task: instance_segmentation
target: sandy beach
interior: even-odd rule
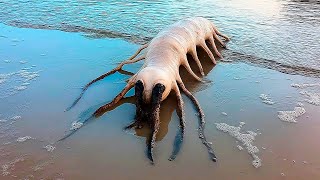
[[[0,0],[0,179],[52,179],[56,180],[69,179],[84,179],[133,180],[137,179],[172,180],[216,179],[227,180],[260,180],[278,179],[299,180],[303,179],[314,180],[320,179],[319,139],[320,135],[320,32],[320,4],[316,1],[282,0],[237,0],[143,1],[112,0],[108,1],[93,0],[87,1],[39,1],[35,0],[21,1]],[[204,50],[197,48],[198,54],[205,73],[204,82],[197,82],[181,67],[180,72],[187,88],[195,95],[203,109],[206,123],[205,134],[219,160],[213,163],[209,158],[208,153],[198,136],[198,122],[197,113],[188,98],[183,95],[186,121],[185,139],[180,152],[174,161],[168,160],[173,150],[175,137],[179,129],[179,120],[176,112],[177,102],[172,94],[161,104],[160,117],[161,122],[154,152],[155,165],[151,164],[146,154],[147,138],[151,130],[146,127],[129,131],[123,129],[133,121],[136,112],[132,89],[114,108],[107,111],[102,116],[85,121],[97,108],[113,99],[125,85],[128,78],[139,70],[143,62],[125,66],[122,70],[100,81],[89,88],[76,106],[69,111],[65,111],[78,96],[86,83],[110,70],[129,57],[143,44],[149,42],[160,31],[167,26],[182,19],[194,16],[202,16],[212,21],[224,33],[231,37],[226,49],[220,49],[223,57],[214,67]],[[188,60],[196,74],[201,75],[190,55]],[[62,141],[57,141],[70,132],[70,129],[78,129],[75,133]]]
[[[133,53],[140,46],[120,39],[90,39],[79,33],[70,33],[58,31],[17,28],[1,24],[1,34],[0,49],[1,88],[0,157],[2,179],[151,179],[296,179],[316,179],[320,177],[320,159],[317,155],[319,147],[318,139],[320,135],[319,108],[319,99],[311,99],[310,93],[320,93],[319,79],[298,75],[292,75],[240,62],[220,62],[214,67],[204,52],[200,51],[201,60],[204,64],[207,83],[194,82],[184,73],[184,79],[188,88],[196,95],[206,114],[206,133],[208,140],[212,143],[218,159],[216,163],[209,161],[207,153],[197,135],[198,122],[192,105],[184,96],[185,102],[187,125],[185,142],[179,155],[175,161],[168,161],[172,148],[174,137],[178,129],[178,120],[175,111],[176,104],[173,97],[165,101],[161,111],[161,126],[155,151],[155,165],[150,165],[145,155],[145,137],[148,133],[148,129],[133,131],[126,131],[122,129],[134,119],[135,107],[130,98],[123,101],[115,109],[88,123],[78,131],[63,142],[53,144],[69,130],[72,123],[92,113],[96,108],[112,99],[124,85],[129,75],[118,73],[101,81],[89,89],[76,107],[70,111],[64,112],[80,92],[81,87],[87,82],[110,69]],[[246,143],[234,133],[224,132],[217,127],[228,127],[225,131],[239,130],[240,135],[249,135],[254,138],[250,143],[260,151],[254,153],[261,161],[261,167],[255,168],[252,164],[254,158],[248,151]],[[289,113],[296,123],[284,122],[278,116],[280,111],[294,111],[295,106],[303,108],[306,113]],[[136,72],[142,64],[141,63],[124,67],[126,71]],[[226,50],[222,50],[222,54],[228,59]],[[127,96],[134,95],[131,90]]]

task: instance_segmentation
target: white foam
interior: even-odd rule
[[[291,83],[291,87],[298,88],[302,88],[311,87],[320,86],[320,83],[306,84],[308,83],[301,84],[297,84],[293,83],[292,85]]]
[[[221,114],[227,116],[227,113],[226,112],[222,112]]]
[[[21,116],[15,115],[17,116],[13,116],[12,118],[9,119],[13,120],[16,120],[21,119]]]
[[[237,147],[241,152],[243,149],[243,147],[239,145],[237,145]]]
[[[307,98],[309,98],[304,100],[310,104],[318,106],[320,106],[320,93],[311,93],[306,91],[302,91],[299,93],[307,97]]]
[[[2,165],[2,174],[3,176],[7,176],[7,175],[11,174],[10,170],[14,169],[15,164],[19,162],[21,162],[25,160],[23,157],[18,157],[20,158],[17,158],[13,160]]]
[[[55,149],[55,147],[49,144],[49,145],[44,146],[43,148],[47,150],[49,152],[53,152]]]
[[[305,105],[303,103],[299,102],[298,101],[297,106],[303,107]]]
[[[227,125],[229,124],[223,123],[215,123],[217,129],[229,134],[230,135],[235,138],[243,144],[247,150],[247,151],[252,157],[253,158],[252,165],[256,168],[260,167],[262,165],[262,161],[257,155],[258,152],[259,154],[259,148],[253,145],[252,144],[255,139],[255,137],[258,134],[252,131],[246,131],[249,133],[241,133],[241,127],[244,125],[243,122],[241,126],[241,122],[238,127]]]
[[[26,61],[19,61],[20,64],[26,64],[28,62]]]
[[[17,140],[17,142],[26,142],[24,141],[28,140],[33,138],[30,136],[26,136],[24,137],[19,137]]]
[[[306,110],[302,107],[295,107],[293,111],[278,111],[278,115],[279,119],[283,121],[292,123],[296,123],[297,118],[301,116],[306,113]]]
[[[81,122],[74,121],[71,126],[70,130],[76,130],[82,127],[83,123]]]
[[[15,86],[14,89],[18,91],[22,91],[28,88],[26,87],[28,86]]]
[[[268,95],[264,94],[260,94],[259,98],[260,97],[261,100],[262,98],[262,102],[269,105],[273,105],[274,103]]]

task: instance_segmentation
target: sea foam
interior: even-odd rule
[[[306,110],[302,107],[295,107],[293,111],[278,111],[278,116],[280,120],[287,122],[293,123],[297,123],[297,118],[301,116],[306,113]]]
[[[242,127],[245,123],[239,123],[241,124],[237,127],[228,125],[229,124],[223,123],[215,123],[217,129],[229,134],[231,136],[240,141],[247,150],[247,152],[251,155],[253,159],[252,164],[255,168],[259,168],[262,164],[262,160],[258,157],[257,153],[259,153],[259,150],[257,146],[252,145],[253,141],[254,141],[256,136],[258,134],[252,131],[247,131],[247,133],[242,133],[240,132]],[[243,148],[243,147],[239,145],[236,147],[240,150],[244,149]]]

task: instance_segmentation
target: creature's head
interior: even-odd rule
[[[160,95],[160,101],[162,101],[167,98],[167,97],[170,93],[172,86],[172,79],[168,73],[160,68],[146,67],[139,72],[136,77],[136,84],[135,86],[137,89],[137,85],[143,87],[141,96],[142,96],[143,103],[148,104],[152,102],[156,97],[152,97],[154,96],[158,96]],[[156,91],[159,91],[157,95],[155,95]]]

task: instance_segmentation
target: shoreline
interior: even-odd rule
[[[159,140],[156,147],[156,167],[150,166],[144,153],[147,129],[134,132],[125,132],[121,129],[133,119],[135,107],[129,101],[83,127],[76,134],[57,146],[49,153],[45,147],[55,141],[71,127],[72,122],[91,112],[100,105],[108,101],[123,87],[128,76],[118,73],[98,83],[89,89],[79,103],[72,111],[66,113],[62,112],[78,95],[82,86],[91,79],[114,67],[117,62],[130,56],[139,46],[120,39],[89,39],[77,33],[69,33],[58,31],[23,29],[1,25],[4,28],[0,30],[0,36],[7,36],[0,43],[0,64],[1,74],[17,73],[9,76],[0,84],[0,88],[13,89],[24,83],[26,88],[18,89],[13,95],[3,98],[0,104],[1,116],[0,129],[4,136],[0,138],[1,159],[0,164],[9,166],[3,173],[9,172],[6,177],[16,176],[22,178],[32,174],[36,177],[62,177],[68,179],[82,179],[106,177],[106,169],[114,174],[109,178],[126,179],[128,175],[137,180],[143,174],[146,178],[156,175],[157,179],[169,179],[173,177],[180,177],[177,179],[196,178],[209,179],[213,178],[228,179],[236,177],[240,179],[281,179],[284,174],[288,178],[303,178],[312,179],[320,176],[317,170],[320,166],[320,158],[316,158],[319,147],[316,142],[316,138],[320,133],[320,124],[317,120],[319,113],[319,107],[304,99],[311,98],[300,91],[319,93],[320,87],[297,86],[296,84],[315,84],[319,82],[318,78],[287,74],[238,62],[219,62],[214,68],[202,51],[199,57],[205,65],[205,79],[211,81],[203,84],[189,81],[190,77],[185,76],[186,85],[197,97],[206,115],[206,136],[212,143],[219,160],[217,163],[211,163],[197,136],[197,119],[190,103],[184,96],[187,125],[186,140],[176,161],[168,162],[178,123],[175,113],[175,102],[170,98],[161,114],[162,125]],[[258,169],[252,167],[250,154],[245,150],[239,151],[238,145],[243,146],[235,138],[218,130],[215,123],[225,123],[236,128],[241,122],[245,123],[242,133],[249,131],[257,133],[253,144],[259,148],[258,156],[262,159],[262,166]],[[307,112],[296,118],[297,123],[282,122],[278,117],[278,111],[293,111],[299,101]],[[127,71],[136,72],[139,68],[141,63],[124,67]],[[38,170],[34,172],[34,167],[43,167]],[[301,142],[306,143],[302,147]],[[129,96],[134,93],[130,91]],[[194,173],[195,168],[198,173]]]

